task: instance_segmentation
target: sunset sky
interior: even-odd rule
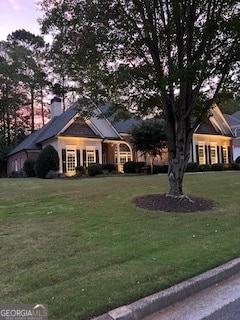
[[[37,18],[41,17],[41,12],[36,4],[36,0],[0,0],[0,40],[6,40],[8,34],[18,29],[24,29],[30,32],[36,34],[34,35],[40,34],[40,28],[38,23]]]

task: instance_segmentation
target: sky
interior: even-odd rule
[[[7,35],[19,29],[24,29],[36,35],[40,35],[40,27],[37,21],[42,15],[42,14],[36,3],[37,0],[0,0],[0,41],[7,39]]]

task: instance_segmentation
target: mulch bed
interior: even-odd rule
[[[213,202],[209,200],[204,199],[196,197],[189,198],[194,202],[189,201],[188,197],[184,198],[176,198],[169,196],[165,194],[155,194],[153,195],[148,195],[136,198],[134,202],[136,206],[149,210],[161,211],[168,212],[176,212],[180,213],[187,212],[191,212],[206,211],[211,210],[215,207]]]

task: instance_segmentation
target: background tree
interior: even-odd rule
[[[233,0],[156,0],[152,1],[142,0],[98,0],[94,1],[66,0],[60,3],[52,0],[42,0],[42,10],[44,11],[43,32],[51,32],[68,61],[66,65],[69,75],[82,80],[82,84],[96,99],[117,100],[125,103],[133,109],[140,111],[144,101],[149,100],[153,97],[160,96],[161,105],[156,107],[162,108],[166,119],[166,126],[168,142],[169,169],[168,173],[169,185],[169,194],[173,196],[181,196],[183,192],[182,188],[183,178],[189,158],[193,131],[196,126],[206,114],[223,86],[227,87],[229,83],[236,83],[239,76],[239,42],[240,37],[239,0]]]
[[[167,143],[166,128],[166,122],[162,119],[150,119],[144,121],[139,125],[134,127],[132,131],[131,130],[132,142],[138,151],[140,151],[145,158],[149,156],[151,160],[151,173],[153,173],[153,167],[154,159],[158,156],[162,157],[162,153],[166,152]]]
[[[41,94],[45,78],[43,76],[44,72],[42,67],[41,62],[46,46],[45,42],[41,36],[37,36],[23,29],[17,30],[10,35],[9,35],[7,39],[9,43],[15,50],[15,60],[18,61],[19,66],[18,71],[21,78],[22,85],[28,93],[30,102],[31,126],[31,132],[33,132],[35,128],[35,102],[39,93]]]

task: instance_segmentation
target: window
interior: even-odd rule
[[[88,166],[92,163],[96,163],[96,155],[95,150],[87,149],[86,152],[86,166]]]
[[[76,162],[76,150],[72,149],[67,149],[66,153],[67,165],[67,172],[75,172]]]
[[[126,144],[120,144],[119,147],[119,149],[118,148],[118,146],[115,147],[115,162],[120,165],[119,170],[119,171],[123,171],[123,165],[127,162],[132,160],[132,156],[131,152],[129,148]],[[119,153],[118,155],[118,149],[119,150]]]
[[[217,151],[217,147],[212,145],[211,147],[210,145],[210,152],[211,164],[215,164],[218,163]]]
[[[225,146],[223,146],[222,149],[222,158],[223,156],[222,162],[224,163],[228,163],[228,148]]]
[[[199,164],[202,165],[206,164],[205,153],[205,146],[203,145],[199,145],[198,148]]]
[[[18,170],[18,163],[17,159],[15,159],[14,166],[14,171],[17,172]]]

